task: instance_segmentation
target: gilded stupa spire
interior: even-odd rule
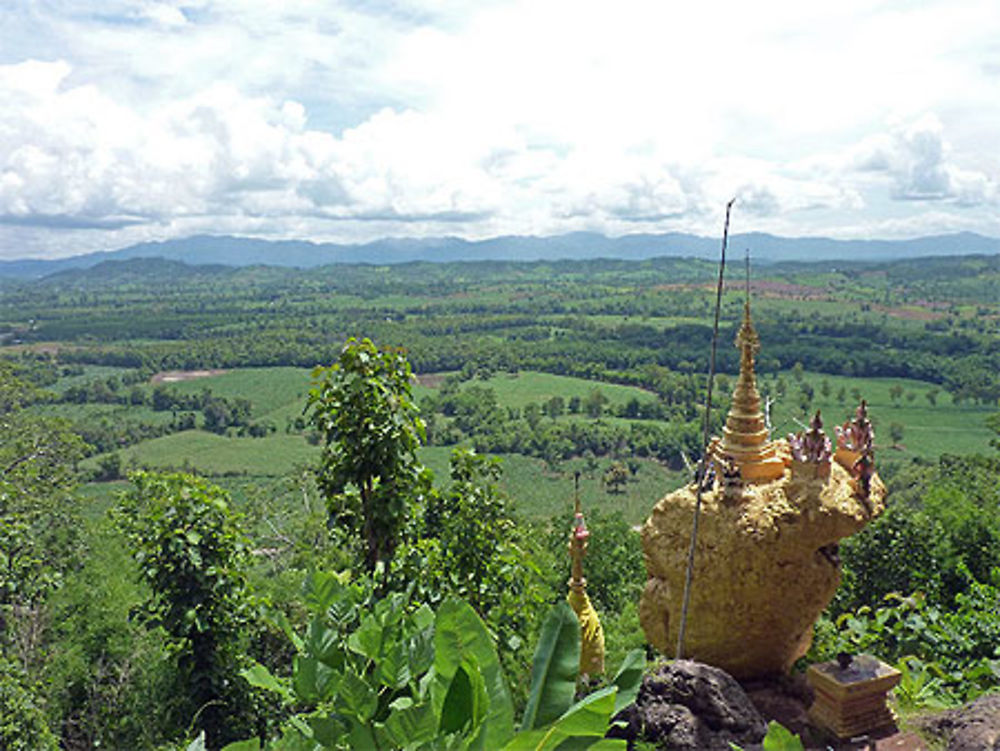
[[[760,339],[752,323],[749,289],[749,254],[747,254],[747,269],[746,294],[742,323],[736,338],[736,345],[741,352],[739,377],[733,395],[720,448],[724,457],[729,457],[739,468],[744,481],[768,481],[782,476],[784,466],[769,438],[769,433],[761,406],[761,398],[756,384],[755,357],[760,348]]]
[[[568,583],[569,589],[567,600],[577,616],[580,626],[580,654],[579,673],[591,676],[601,675],[605,672],[604,663],[605,650],[603,629],[596,611],[593,607],[586,592],[586,580],[583,573],[583,558],[586,552],[590,533],[586,525],[581,509],[579,494],[579,471],[575,475],[575,509],[573,525],[569,537],[569,551],[571,559],[571,576]]]

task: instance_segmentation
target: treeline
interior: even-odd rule
[[[601,261],[548,263],[422,264],[385,268],[347,266],[306,271],[261,268],[200,271],[188,266],[181,285],[152,268],[144,277],[141,266],[107,269],[105,274],[71,274],[16,287],[0,304],[0,326],[20,342],[64,341],[74,346],[59,350],[59,362],[112,365],[152,373],[160,370],[289,365],[307,367],[336,359],[342,340],[355,335],[406,348],[415,371],[425,373],[473,368],[478,372],[530,370],[659,388],[642,374],[655,366],[682,375],[706,373],[710,332],[712,264],[682,259],[656,259],[648,262]],[[834,269],[813,264],[789,264],[762,269],[761,291],[782,290],[778,300],[760,295],[753,310],[764,346],[758,369],[764,373],[790,368],[796,361],[815,371],[859,377],[904,377],[937,383],[958,398],[993,403],[1000,395],[1000,340],[995,336],[997,271],[995,259],[949,259],[947,274],[937,281],[942,261],[929,260]],[[929,303],[913,318],[888,314],[893,306],[938,299],[948,284],[957,290],[982,289],[975,315],[947,303]],[[736,351],[729,345],[741,315],[742,295],[726,292],[719,369],[732,373],[737,370]]]

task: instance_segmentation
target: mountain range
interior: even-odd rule
[[[469,240],[453,237],[383,239],[363,244],[316,243],[307,241],[277,241],[229,236],[200,235],[180,239],[143,243],[112,251],[102,251],[56,259],[24,259],[0,261],[0,278],[32,280],[65,270],[90,268],[105,261],[141,258],[158,258],[198,265],[211,264],[230,266],[266,265],[305,268],[340,263],[364,263],[380,265],[422,261],[441,262],[492,260],[525,261],[607,258],[638,260],[660,256],[718,258],[720,239],[681,233],[637,234],[611,238],[597,233],[578,232],[545,237],[527,236],[504,236],[480,240]],[[858,262],[887,261],[914,257],[1000,254],[1000,239],[967,232],[902,240],[838,240],[827,238],[789,238],[760,233],[737,234],[730,237],[730,252],[742,254],[747,247],[756,263],[829,260]]]

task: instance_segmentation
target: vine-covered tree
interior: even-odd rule
[[[178,686],[176,707],[166,708],[176,714],[176,726],[203,728],[212,748],[249,731],[249,701],[245,683],[237,679],[245,653],[250,601],[245,573],[249,563],[249,543],[236,521],[227,492],[198,478],[184,474],[142,473],[133,474],[134,489],[122,495],[116,514],[119,527],[127,536],[142,579],[152,591],[142,614],[149,627],[162,627],[175,646]]]

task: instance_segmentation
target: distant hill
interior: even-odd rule
[[[353,245],[299,241],[272,241],[249,238],[204,235],[134,245],[120,250],[99,252],[53,260],[31,259],[0,261],[0,278],[35,279],[69,269],[91,268],[105,261],[144,258],[159,258],[191,264],[235,266],[262,265],[307,268],[338,263],[396,264],[417,261],[441,262],[493,260],[522,261],[609,258],[636,260],[665,256],[716,259],[720,240],[681,233],[624,235],[613,239],[596,233],[580,232],[546,237],[505,236],[476,241],[450,237],[416,239],[394,238]],[[741,254],[748,247],[757,262],[837,260],[842,261],[888,261],[906,258],[1000,253],[1000,240],[971,233],[962,233],[904,240],[837,240],[826,238],[789,238],[760,233],[732,235],[729,242],[733,252]]]

